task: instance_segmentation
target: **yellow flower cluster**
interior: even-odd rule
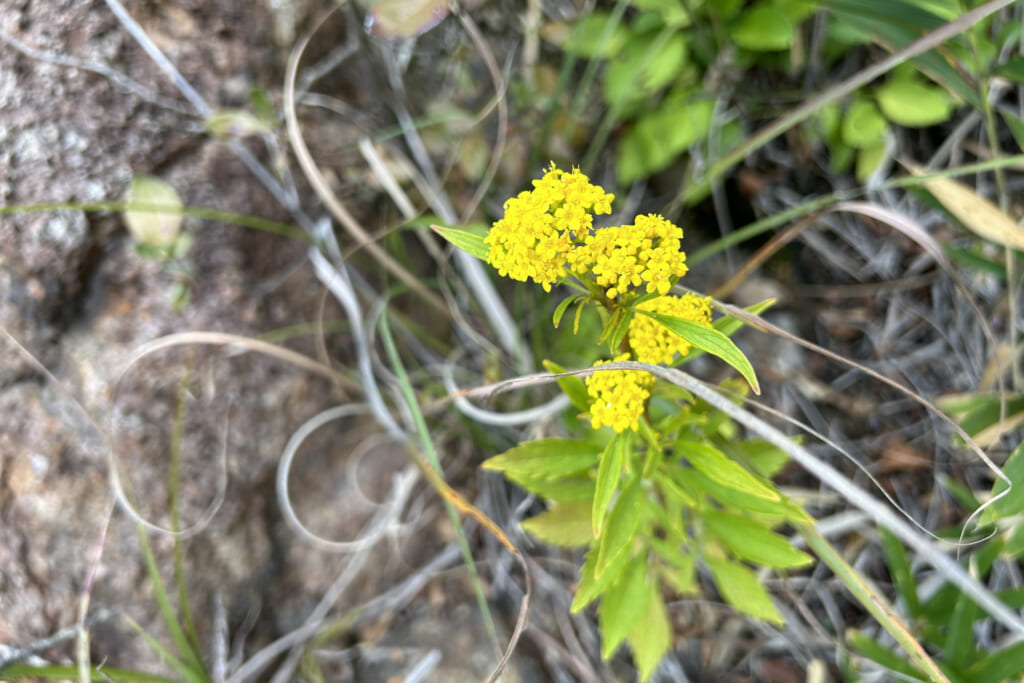
[[[484,242],[489,246],[488,263],[498,269],[500,274],[522,282],[532,278],[547,291],[564,273],[564,266],[576,240],[589,233],[592,227],[594,214],[610,214],[613,195],[607,193],[599,186],[592,185],[587,177],[577,169],[567,172],[557,169],[553,163],[542,179],[533,181],[534,188],[508,200],[504,205],[505,216],[493,225]]]
[[[682,229],[658,215],[637,216],[635,224],[600,229],[585,237],[583,243],[569,254],[569,265],[574,273],[581,276],[592,272],[598,286],[607,287],[606,296],[612,300],[632,287],[636,288],[646,283],[646,291],[666,295],[670,289],[673,277],[681,277],[686,274],[685,253],[681,251]]]
[[[671,364],[675,354],[687,355],[692,345],[653,319],[638,312],[629,323],[629,337],[631,346],[637,360],[653,364]],[[655,298],[638,305],[637,309],[680,318],[706,326],[710,326],[711,318],[710,299],[688,293],[681,297],[673,296],[663,296]]]
[[[636,430],[654,382],[654,376],[645,372],[629,370],[610,370],[593,373],[586,378],[586,384],[591,403],[589,414],[592,425],[595,429],[610,425],[618,433],[627,429]],[[631,360],[630,354],[625,353],[615,357],[614,361]],[[609,361],[598,361],[594,367],[602,365]]]
[[[658,296],[639,305],[639,309],[709,325],[711,316],[709,300],[688,293],[682,297],[668,296],[673,280],[687,274],[686,255],[681,251],[682,229],[657,214],[638,216],[633,224],[593,230],[593,215],[610,214],[613,197],[577,169],[562,172],[553,163],[541,179],[533,181],[533,189],[506,201],[504,217],[495,223],[484,240],[488,247],[487,261],[503,275],[519,281],[534,280],[548,292],[558,279],[570,273],[587,285],[601,288],[608,300],[617,300],[642,288]],[[655,380],[647,372],[612,370],[594,373],[585,380],[591,403],[589,414],[593,427],[611,426],[616,432],[637,429]],[[630,313],[628,352],[618,355],[614,361],[635,359],[654,364],[671,363],[676,353],[687,354],[692,346],[655,321],[639,313]]]

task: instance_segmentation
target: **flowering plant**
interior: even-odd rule
[[[576,290],[556,306],[553,319],[556,328],[569,308],[576,306],[574,333],[578,333],[580,313],[587,305],[598,309],[604,326],[596,342],[608,345],[610,360],[598,361],[584,381],[575,376],[560,376],[558,384],[593,428],[578,438],[546,438],[525,442],[485,462],[483,468],[502,472],[507,478],[548,502],[548,510],[522,523],[525,530],[546,543],[588,549],[572,607],[575,612],[598,600],[603,656],[608,658],[627,641],[642,679],[647,680],[672,644],[672,626],[663,596],[698,593],[698,565],[707,570],[722,598],[736,609],[773,623],[783,619],[750,566],[778,568],[802,567],[812,560],[772,529],[785,522],[811,522],[803,510],[780,493],[770,479],[785,462],[785,454],[765,442],[739,439],[739,428],[721,412],[636,366],[601,368],[611,362],[632,361],[654,365],[676,365],[704,352],[716,355],[737,369],[748,383],[727,382],[735,394],[759,387],[750,363],[723,331],[739,327],[727,318],[713,324],[710,299],[689,292],[676,296],[670,291],[687,271],[681,229],[659,215],[637,216],[630,225],[594,228],[594,215],[610,214],[613,198],[578,170],[562,171],[553,164],[532,188],[505,202],[503,217],[484,235],[434,226],[448,240],[485,260],[503,275],[519,281],[532,280],[549,292],[557,283]],[[546,360],[548,370],[562,373],[563,367]]]

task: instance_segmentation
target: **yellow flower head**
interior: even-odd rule
[[[585,379],[591,404],[589,413],[593,428],[598,429],[603,426],[611,426],[617,433],[627,429],[636,430],[654,382],[654,376],[645,372],[629,370],[609,370],[593,373]],[[615,357],[614,361],[631,360],[630,354],[625,353]],[[598,361],[595,368],[609,361]]]
[[[686,274],[685,254],[681,250],[682,229],[661,217],[654,214],[636,217],[635,224],[600,229],[585,237],[583,243],[568,255],[569,268],[581,278],[590,272],[599,286],[606,287],[606,295],[613,300],[628,290],[646,284],[646,291],[667,295],[673,280]]]
[[[534,190],[523,192],[506,202],[504,218],[494,223],[484,242],[489,246],[488,263],[498,269],[500,274],[521,281],[532,279],[550,292],[552,284],[564,273],[564,265],[576,239],[592,230],[593,214],[607,214],[611,212],[611,201],[615,198],[600,187],[590,184],[588,177],[576,169],[566,173],[553,164],[541,179],[533,181]]]
[[[691,345],[656,321],[638,312],[629,323],[629,338],[632,349],[639,361],[654,364],[671,364],[675,354],[685,355],[690,351]],[[710,327],[711,318],[710,299],[688,293],[681,297],[671,296],[656,297],[637,306],[638,309],[680,318]]]

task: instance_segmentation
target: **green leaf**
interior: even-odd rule
[[[586,298],[586,294],[577,293],[564,298],[558,305],[553,315],[552,322],[554,327],[558,328],[561,320],[569,306],[574,302],[582,298]]]
[[[639,10],[656,13],[665,25],[676,28],[682,28],[691,25],[690,15],[680,0],[632,0],[631,3],[633,7]]]
[[[864,657],[893,672],[898,673],[916,680],[927,681],[928,679],[922,672],[905,659],[888,649],[872,638],[855,630],[848,633],[848,640],[852,648]]]
[[[599,538],[607,511],[609,505],[616,492],[624,463],[631,446],[631,431],[625,431],[617,434],[608,444],[600,460],[592,508],[593,538]]]
[[[992,75],[1005,78],[1019,84],[1024,83],[1024,56],[1016,56],[1011,58],[1004,63],[999,65],[992,71]]]
[[[677,453],[685,457],[701,473],[722,485],[750,495],[772,501],[779,501],[783,498],[773,487],[762,482],[713,446],[701,442],[681,440],[675,443]]]
[[[881,545],[886,558],[886,564],[898,594],[903,600],[911,617],[917,618],[921,612],[921,607],[917,591],[917,584],[911,571],[909,559],[902,543],[890,532],[885,529],[881,529]]]
[[[750,495],[728,486],[723,485],[700,472],[689,469],[682,469],[673,476],[689,487],[703,491],[709,496],[728,508],[752,514],[773,521],[786,521],[808,523],[813,523],[813,519],[796,504],[784,497],[778,502]]]
[[[605,569],[599,579],[596,575],[596,571],[599,553],[599,548],[594,547],[586,554],[584,564],[581,570],[581,577],[569,612],[575,614],[585,608],[588,604],[608,590],[621,574],[628,563],[629,553],[622,553]]]
[[[954,106],[953,100],[943,88],[904,78],[890,79],[876,94],[881,111],[889,121],[905,127],[925,127],[935,125],[949,120]]]
[[[457,229],[433,224],[429,227],[450,243],[477,258],[486,262],[490,248],[484,241],[488,229]],[[464,226],[468,228],[473,226]]]
[[[665,562],[659,569],[662,575],[679,595],[692,594],[697,591],[696,574],[696,564],[693,554],[673,546],[658,538],[653,538],[649,541]]]
[[[667,476],[662,476],[657,478],[657,484],[661,489],[664,496],[675,499],[683,505],[690,508],[696,507],[697,501],[681,486],[675,481]]]
[[[634,477],[632,481],[625,486],[615,502],[609,514],[607,524],[600,538],[597,563],[595,569],[595,578],[599,579],[622,555],[628,555],[641,520],[644,496],[640,477]]]
[[[36,666],[21,663],[11,665],[0,670],[0,679],[7,681],[27,680],[31,681],[48,680],[60,681],[65,680],[79,680],[79,670],[77,665],[52,665]],[[105,665],[91,667],[90,671],[94,680],[129,681],[137,683],[175,683],[176,679],[166,677],[137,670],[112,667]]]
[[[961,595],[958,599],[950,618],[948,625],[947,636],[943,653],[943,661],[953,669],[959,671],[964,669],[973,653],[973,625],[979,611],[977,606],[965,596]]]
[[[537,479],[521,473],[510,474],[506,473],[506,477],[527,491],[543,499],[563,503],[571,503],[586,501],[588,505],[592,505],[595,489],[594,479],[586,473],[555,480]]]
[[[663,601],[656,586],[648,586],[644,612],[630,633],[628,639],[640,680],[645,682],[650,679],[664,655],[668,652],[672,644],[672,627]]]
[[[1013,484],[1014,490],[988,506],[980,516],[978,521],[980,525],[992,524],[1006,517],[1024,512],[1024,496],[1019,493],[1024,490],[1024,442],[1015,449],[1002,468],[1003,472]],[[1008,487],[1004,480],[998,478],[993,487],[992,493],[993,497],[1005,491]]]
[[[587,441],[558,438],[546,438],[537,440],[524,442],[502,454],[490,458],[480,465],[484,469],[503,472],[509,475],[520,473],[536,479],[556,479],[589,469],[598,463],[601,451],[600,447]]]
[[[615,57],[629,39],[629,29],[622,24],[620,19],[606,12],[595,11],[582,15],[574,24],[573,29],[567,40],[562,43],[561,47],[566,52],[590,59],[603,59]]]
[[[578,377],[574,376],[569,376],[556,379],[557,384],[570,400],[573,405],[580,411],[588,411],[590,401],[584,381]],[[559,374],[565,372],[565,368],[549,360],[544,360],[543,365],[547,371],[555,374]]]
[[[602,331],[598,339],[598,345],[603,344],[613,335],[616,328],[621,326],[623,318],[627,315],[624,308],[616,307],[608,317],[604,324]],[[613,349],[615,348],[612,344]]]
[[[884,142],[872,147],[862,148],[857,151],[855,174],[856,179],[864,184],[871,176],[879,167],[885,157],[886,151],[886,146]]]
[[[214,112],[205,122],[206,129],[214,136],[221,138],[244,138],[255,135],[259,135],[272,131],[267,122],[258,118],[246,110],[236,109],[225,109]]]
[[[811,556],[793,547],[786,538],[772,531],[764,525],[746,517],[719,511],[705,510],[702,514],[702,518],[708,531],[720,541],[737,558],[768,567],[785,568],[804,566],[812,562]]]
[[[875,147],[884,142],[884,136],[888,126],[886,119],[882,116],[875,104],[865,99],[856,99],[848,109],[842,123],[841,130],[843,142],[855,148],[864,148]]]
[[[1005,409],[1005,423],[1000,425],[1000,414],[1001,410],[1000,399],[998,395],[976,394],[965,400],[965,406],[964,415],[958,419],[960,426],[971,436],[981,440],[983,446],[992,442],[989,438],[982,436],[987,432],[1000,434],[1013,429],[1015,423],[1019,421],[1021,413],[1024,413],[1024,396],[1011,396],[1007,398]]]
[[[891,51],[895,51],[920,38],[922,34],[942,26],[948,20],[920,6],[916,2],[885,0],[821,0],[821,6],[828,9],[834,20],[832,24],[870,36]],[[910,65],[944,86],[979,110],[983,109],[978,89],[968,77],[958,71],[962,66],[952,64],[946,55],[933,50],[912,59]]]
[[[1005,647],[984,657],[966,670],[964,678],[972,683],[999,683],[1019,678],[1024,670],[1024,640]]]
[[[561,547],[587,547],[592,541],[591,530],[590,505],[588,500],[575,503],[555,504],[543,513],[522,522],[522,528],[532,536],[546,543]]]
[[[744,320],[727,313],[713,322],[711,327],[730,337],[747,324]],[[759,315],[773,306],[777,303],[776,299],[770,298],[744,308],[743,311]],[[702,356],[705,352],[694,346],[686,355],[679,358],[672,364],[675,368],[681,366],[697,357]]]
[[[134,175],[126,196],[127,202],[140,205],[140,209],[125,210],[124,217],[126,226],[138,244],[162,250],[169,250],[177,241],[183,220],[183,203],[177,191],[168,183],[156,177],[141,173]]]
[[[624,135],[620,144],[616,172],[620,185],[627,185],[666,168],[694,144],[706,137],[710,128],[714,104],[712,100],[692,100],[689,93],[679,92],[668,95],[657,108],[641,117]]]
[[[599,609],[600,625],[602,641],[602,659],[608,660],[643,617],[649,592],[647,584],[647,565],[642,556],[632,560],[603,598]]]
[[[644,310],[639,310],[639,312],[653,319],[694,346],[723,360],[739,372],[747,380],[755,394],[761,394],[756,375],[748,359],[728,337],[716,329],[685,319]]]
[[[1019,148],[1024,152],[1024,121],[1012,112],[1001,108],[1000,114],[1010,131]]]
[[[737,610],[773,624],[781,625],[784,621],[772,602],[770,597],[758,579],[755,573],[740,564],[726,560],[713,558],[705,558],[716,585],[724,600]]]
[[[794,24],[786,14],[778,9],[766,4],[761,4],[748,11],[744,11],[731,29],[732,40],[741,48],[757,52],[765,52],[786,50],[792,45],[795,34]]]
[[[687,55],[685,37],[679,33],[674,33],[663,40],[648,32],[647,34],[634,34],[619,56],[609,62],[604,81],[604,99],[610,106],[620,102],[641,99],[663,88],[676,78],[685,64]]]
[[[748,461],[756,473],[765,478],[773,478],[789,461],[789,455],[780,448],[766,441],[755,439],[751,439],[732,444],[740,456]]]

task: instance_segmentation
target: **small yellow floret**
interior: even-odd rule
[[[598,285],[607,288],[606,296],[613,299],[630,289],[645,285],[647,292],[657,292],[663,296],[671,289],[672,279],[686,275],[685,253],[681,251],[682,230],[659,215],[637,216],[635,224],[600,229],[585,238],[583,242],[568,255],[568,264],[571,271],[582,279],[590,272]]]
[[[653,319],[637,312],[629,323],[629,338],[632,349],[639,361],[654,364],[671,364],[675,354],[686,355],[690,350],[692,345]],[[664,315],[681,318],[706,326],[710,326],[711,318],[710,299],[688,293],[681,297],[671,296],[661,296],[641,304],[636,308]]]
[[[488,263],[498,269],[500,274],[522,282],[531,279],[543,286],[546,292],[564,273],[564,266],[576,238],[591,231],[594,214],[610,213],[613,195],[604,192],[603,188],[590,184],[588,177],[576,169],[566,173],[553,164],[541,179],[533,181],[534,190],[523,192],[505,203],[505,217],[494,223],[484,242],[489,246]]]
[[[593,428],[597,429],[603,426],[610,426],[617,432],[621,433],[627,429],[636,430],[654,382],[654,376],[645,372],[629,370],[607,370],[593,373],[585,379],[591,404],[589,413]],[[625,353],[615,357],[614,361],[631,360],[630,354]],[[609,361],[598,361],[595,368]]]

